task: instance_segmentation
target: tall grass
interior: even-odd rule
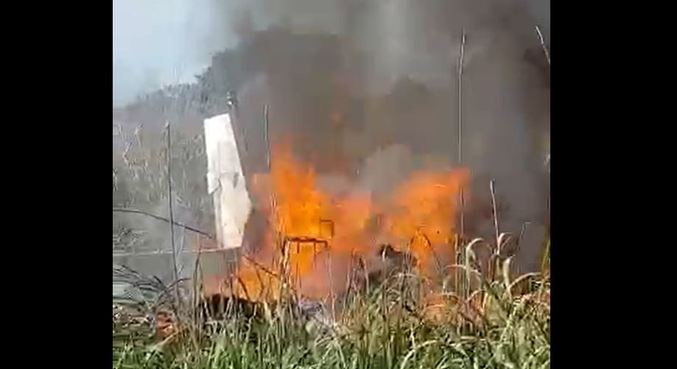
[[[415,273],[400,270],[370,290],[352,291],[345,297],[342,311],[332,323],[323,322],[315,316],[299,316],[295,297],[291,291],[282,297],[275,307],[265,304],[260,305],[258,314],[246,315],[234,311],[208,325],[198,319],[183,319],[175,334],[160,342],[153,338],[153,324],[147,319],[134,321],[120,313],[114,319],[114,368],[399,368],[548,368],[550,358],[549,299],[550,287],[549,280],[540,274],[529,274],[510,280],[510,258],[497,261],[495,273],[481,272],[472,252],[472,247],[482,241],[476,240],[465,248],[466,264],[454,266],[463,271],[466,286],[478,286],[461,294],[439,290],[432,294],[428,282]]]

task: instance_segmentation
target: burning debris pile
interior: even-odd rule
[[[332,301],[357,286],[383,279],[391,271],[405,268],[416,271],[423,277],[433,283],[439,279],[442,266],[453,263],[457,239],[456,220],[460,190],[469,180],[469,171],[462,168],[447,170],[415,172],[386,196],[375,197],[369,190],[355,185],[347,191],[336,193],[320,188],[314,168],[295,159],[292,146],[285,144],[276,144],[273,149],[270,174],[255,174],[251,181],[255,206],[267,218],[259,232],[262,236],[254,243],[250,242],[235,275],[207,294],[221,293],[250,301],[276,301],[284,290],[291,290],[300,298],[315,301]]]

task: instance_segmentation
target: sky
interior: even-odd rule
[[[138,95],[150,92],[164,85],[180,82],[189,82],[209,64],[212,54],[228,45],[231,40],[229,35],[220,34],[215,36],[210,30],[216,17],[211,13],[213,0],[113,0],[113,106],[123,105],[132,101]]]

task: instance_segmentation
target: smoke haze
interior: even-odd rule
[[[181,64],[186,72],[177,80],[191,80],[186,76],[208,65],[213,52],[228,47],[240,49],[243,69],[238,90],[238,129],[243,133],[245,172],[265,171],[266,146],[262,114],[264,104],[270,106],[270,139],[293,138],[299,156],[314,163],[321,173],[364,186],[377,193],[386,192],[409,171],[433,165],[441,167],[468,166],[474,178],[473,198],[488,200],[489,179],[495,179],[498,193],[509,205],[502,217],[502,230],[518,233],[524,222],[533,222],[535,231],[545,223],[548,182],[542,163],[549,148],[549,71],[534,28],[540,26],[549,44],[549,1],[467,0],[448,1],[436,0],[323,0],[210,0],[188,1],[173,0],[162,5],[175,10],[169,15],[157,14],[160,19],[175,17],[180,35],[176,46],[149,50],[137,58],[163,62],[123,73],[124,56],[153,41],[139,37],[133,41],[136,48],[121,42],[114,52],[118,66],[115,86],[121,90],[119,101],[172,81],[167,71]],[[468,35],[464,53],[462,88],[462,159],[458,158],[458,64],[462,31]],[[154,12],[162,7],[151,0],[133,3]],[[489,221],[476,224],[476,233],[491,234]],[[531,265],[535,251],[527,251],[525,265]],[[144,29],[151,26],[143,18],[135,26]],[[130,28],[126,32],[134,32],[133,22],[115,25]]]

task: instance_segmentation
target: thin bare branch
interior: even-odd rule
[[[167,218],[163,217],[144,211],[136,209],[128,208],[117,208],[113,207],[113,212],[138,214],[148,216],[158,220],[166,222],[183,228],[211,239],[215,239],[213,235],[209,234],[209,233],[198,229],[191,226],[186,225],[179,222],[173,221]]]
[[[174,230],[174,218],[173,209],[172,192],[171,169],[171,126],[170,121],[166,121],[167,147],[167,175],[168,197],[171,242],[174,277],[175,282],[179,280],[179,276],[177,260]],[[180,296],[178,288],[176,292],[177,301],[180,301]]]
[[[539,39],[540,44],[545,56],[549,66],[551,63],[549,50],[545,44],[544,39],[539,26],[535,26],[536,32]]]
[[[494,225],[496,241],[497,245],[497,253],[500,254],[501,244],[501,239],[499,229],[496,198],[495,193],[495,181],[492,179],[490,182],[490,188],[492,203],[492,209]]]
[[[458,104],[457,108],[458,112],[458,117],[457,126],[458,130],[457,134],[458,144],[458,165],[462,165],[463,161],[462,140],[463,127],[462,122],[462,89],[463,67],[465,50],[466,38],[465,28],[463,29],[459,55],[458,68]],[[464,235],[464,195],[462,187],[459,192],[460,222],[460,229],[461,239]]]

